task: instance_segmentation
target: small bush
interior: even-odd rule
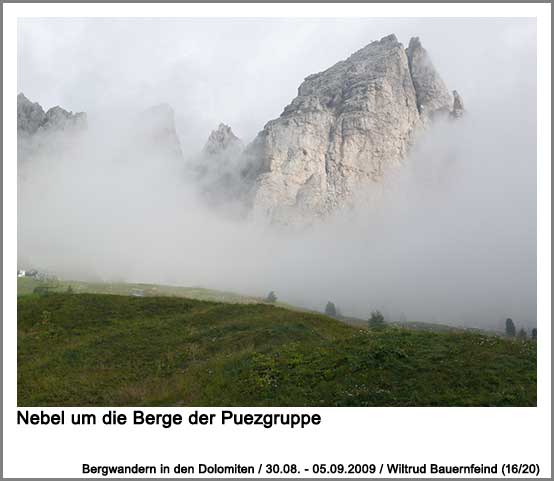
[[[507,336],[510,337],[515,337],[516,335],[516,329],[512,319],[511,318],[507,318],[509,319],[506,319],[505,331]]]
[[[325,314],[328,316],[332,317],[336,317],[337,315],[337,310],[335,305],[333,302],[329,301],[326,306],[325,309]]]
[[[277,297],[274,291],[270,291],[267,296],[265,300],[265,301],[270,303],[274,303],[277,301]]]
[[[44,310],[41,314],[41,323],[46,324],[51,320],[51,316],[52,316],[50,311]]]
[[[372,312],[370,317],[368,321],[368,325],[370,329],[377,329],[382,328],[385,326],[385,322],[383,314],[378,310],[376,310]]]

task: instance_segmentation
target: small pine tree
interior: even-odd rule
[[[385,322],[383,314],[378,310],[376,310],[372,312],[370,317],[368,321],[368,327],[371,329],[376,329],[381,328],[385,326]]]
[[[270,303],[274,303],[277,301],[277,297],[274,291],[270,291],[267,296],[265,300],[265,301]]]
[[[533,328],[532,331],[532,338],[533,340],[537,340],[537,328]]]
[[[516,333],[516,329],[512,319],[511,318],[507,318],[506,320],[505,331],[507,336],[510,337],[515,337]]]
[[[519,338],[517,339],[526,340],[527,338],[527,334],[525,330],[526,329],[521,328],[518,332],[517,337]]]
[[[69,294],[73,294],[73,292],[74,292],[72,287],[70,284],[67,288],[66,293]]]
[[[336,317],[337,315],[337,309],[334,303],[330,301],[329,301],[326,306],[325,309],[325,314],[328,316],[332,317]]]

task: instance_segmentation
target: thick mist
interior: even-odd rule
[[[199,41],[183,53],[177,20],[62,21],[35,19],[20,23],[20,90],[46,108],[54,104],[89,112],[89,128],[71,137],[57,135],[43,141],[49,146],[18,165],[18,256],[20,265],[49,271],[63,278],[176,284],[221,289],[262,296],[273,289],[281,300],[321,311],[328,300],[335,302],[344,315],[366,318],[371,310],[379,308],[389,317],[500,329],[508,316],[519,325],[536,326],[536,62],[535,23],[525,20],[472,20],[420,19],[267,21],[263,20],[181,20],[195,28],[182,34],[186,38],[196,35]],[[419,36],[449,87],[460,90],[468,113],[460,121],[438,123],[423,135],[402,167],[387,172],[384,183],[365,186],[354,209],[345,209],[326,221],[302,228],[272,226],[208,207],[187,168],[219,121],[228,121],[246,143],[293,98],[303,77],[325,68],[373,40],[394,31],[406,45],[411,34]],[[160,153],[136,133],[136,116],[159,101],[167,101],[175,111],[184,160]],[[139,62],[134,48],[126,64],[117,63],[108,50],[93,49],[92,64],[80,61],[64,72],[64,64],[74,59],[67,46],[71,41],[79,52],[101,31],[115,37],[115,26],[126,25],[114,56],[123,55],[132,31],[157,39]],[[221,63],[205,30],[207,25],[220,41],[225,38],[224,52],[240,60]],[[272,51],[268,54],[236,32],[237,22]],[[333,36],[333,47],[321,53],[317,41]],[[150,79],[141,91],[129,78]],[[88,77],[92,67],[112,68],[111,77],[103,69]],[[56,57],[56,70],[45,66],[50,57]],[[306,50],[290,39],[291,34],[305,42]],[[179,91],[185,75],[192,88]],[[104,82],[104,96],[97,89]]]

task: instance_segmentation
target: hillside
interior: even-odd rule
[[[260,303],[264,301],[260,298],[224,291],[196,287],[187,287],[156,284],[112,282],[90,282],[70,280],[56,281],[44,281],[29,277],[20,277],[18,281],[18,296],[32,294],[36,288],[44,288],[53,293],[65,293],[69,287],[76,293],[108,294],[123,295],[132,295],[136,293],[146,297],[158,296],[183,297],[200,300],[235,303]]]
[[[269,305],[220,303],[173,297],[134,297],[114,295],[53,293],[46,295],[27,295],[18,297],[18,405],[23,406],[171,406],[536,406],[536,345],[532,342],[521,342],[471,333],[418,331],[392,327],[379,331],[355,328],[322,315],[285,309]]]

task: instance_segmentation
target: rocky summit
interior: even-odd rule
[[[86,114],[82,112],[72,113],[58,106],[52,107],[46,113],[38,103],[32,102],[21,92],[17,98],[17,119],[18,135],[27,136],[32,135],[38,132],[45,132],[68,129],[86,127]]]
[[[264,128],[247,148],[245,154],[250,159],[251,175],[254,179],[251,202],[255,213],[277,222],[287,223],[324,216],[350,201],[355,190],[380,181],[388,168],[399,164],[407,155],[419,132],[440,116],[460,117],[464,106],[458,93],[453,99],[418,38],[413,38],[406,50],[393,34],[368,45],[325,71],[308,76],[299,87],[297,96],[284,110],[280,117],[267,123]]]
[[[87,124],[87,117],[85,113],[81,112],[74,113],[57,106],[51,108],[45,112],[39,103],[30,101],[22,92],[17,97],[17,132],[18,162],[23,163],[27,161],[38,153],[45,151],[50,142],[49,141],[52,137],[69,135],[83,130]]]
[[[187,159],[187,170],[197,183],[204,200],[227,216],[231,212],[240,216],[249,215],[282,224],[303,223],[324,217],[339,208],[353,203],[355,193],[372,197],[389,168],[401,165],[422,130],[429,129],[438,118],[457,119],[464,115],[463,101],[457,90],[450,93],[418,37],[412,38],[406,48],[392,34],[368,45],[324,71],[308,76],[298,89],[298,94],[277,119],[271,120],[246,148],[229,126],[222,123],[210,135],[202,151],[197,156],[183,155],[175,126],[174,112],[168,104],[161,104],[141,112],[127,127],[131,132],[130,151],[150,158],[174,160],[176,166]],[[69,112],[57,106],[45,112],[40,105],[18,94],[18,158],[28,158],[34,149],[43,149],[42,134],[65,135],[86,124],[86,114]]]
[[[203,149],[203,153],[209,156],[217,156],[221,154],[233,153],[240,153],[244,148],[242,141],[234,134],[231,127],[222,123],[221,122],[216,130],[212,131]]]
[[[217,208],[224,216],[235,215],[244,216],[247,208],[246,197],[250,184],[244,178],[244,144],[234,133],[228,125],[220,123],[218,127],[211,132],[200,154],[192,162],[196,180],[204,199],[210,205]]]

